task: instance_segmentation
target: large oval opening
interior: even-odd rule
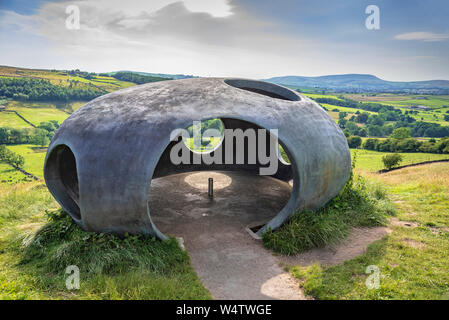
[[[75,156],[70,148],[66,145],[59,145],[53,148],[46,161],[44,168],[44,173],[46,184],[50,191],[66,212],[70,214],[74,220],[79,221],[81,220],[81,215],[79,205],[79,189],[77,168]]]
[[[199,237],[205,237],[224,232],[233,233],[250,232],[254,237],[256,232],[280,213],[290,201],[292,190],[293,169],[289,162],[289,152],[285,145],[276,137],[275,159],[277,170],[270,174],[260,174],[260,169],[269,166],[260,159],[261,146],[270,139],[270,131],[265,131],[267,136],[263,143],[256,130],[263,129],[254,123],[237,119],[222,118],[223,127],[227,130],[219,145],[214,147],[213,151],[205,153],[197,149],[192,150],[185,142],[185,137],[171,143],[161,156],[154,172],[148,193],[148,202],[151,219],[155,227],[164,235],[181,237],[189,241]],[[170,158],[171,151],[177,144],[180,152],[188,152],[189,163],[173,164]],[[206,163],[202,157],[204,155],[221,159],[221,163]],[[231,142],[228,130],[240,131],[243,137],[233,137]],[[251,162],[252,157],[251,152],[257,153],[255,162]],[[238,150],[245,152],[240,158],[238,155]],[[212,195],[208,192],[212,182]],[[195,163],[194,157],[202,159]],[[250,134],[250,130],[255,130],[255,134]],[[270,152],[268,144],[265,151]],[[208,128],[204,125],[203,130]],[[232,163],[227,162],[230,158]]]

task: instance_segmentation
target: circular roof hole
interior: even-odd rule
[[[300,97],[294,92],[288,89],[274,84],[261,81],[241,79],[227,79],[223,81],[229,85],[236,88],[267,96],[272,98],[285,100],[290,101],[299,101]]]

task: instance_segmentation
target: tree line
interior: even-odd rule
[[[158,77],[143,75],[137,73],[131,72],[118,72],[112,75],[112,77],[122,81],[132,82],[137,84],[141,84],[160,81],[171,80],[171,78],[166,78]]]
[[[58,121],[53,120],[46,122],[42,122],[35,128],[31,129],[25,128],[26,129],[21,129],[6,127],[0,127],[0,144],[3,145],[28,144],[32,144],[44,147],[48,145],[51,139],[59,126]]]
[[[378,112],[382,109],[395,112],[396,108],[394,106],[377,103],[370,103],[358,102],[354,100],[345,98],[340,96],[339,99],[324,97],[316,98],[314,100],[319,103],[329,104],[343,107],[360,109],[373,112]]]
[[[347,137],[348,144],[350,148],[357,148],[361,146],[363,149],[382,152],[397,152],[404,153],[417,152],[428,153],[449,154],[449,138],[445,138],[438,141],[434,139],[430,139],[427,141],[418,140],[414,138],[408,138],[402,139],[390,138],[386,139],[368,138],[362,144],[362,139],[356,135]]]
[[[408,128],[412,137],[423,137],[440,138],[449,136],[449,126],[442,126],[437,123],[418,121],[409,115],[411,111],[404,114],[399,110],[395,111],[381,109],[378,114],[371,114],[357,110],[349,119],[345,119],[349,113],[345,112],[339,111],[339,117],[338,124],[348,135],[357,135],[363,137],[388,137],[396,128]],[[364,127],[357,125],[362,123]]]
[[[61,86],[53,85],[50,81],[45,79],[23,78],[0,78],[0,97],[10,98],[18,100],[29,101],[58,101],[81,100],[90,100],[107,93],[106,91],[91,85],[81,86]]]

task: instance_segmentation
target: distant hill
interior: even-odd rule
[[[315,88],[331,90],[337,91],[354,92],[405,92],[434,93],[445,94],[449,93],[449,80],[443,80],[418,81],[410,82],[396,82],[383,80],[373,75],[365,74],[344,74],[342,75],[330,75],[314,77],[296,76],[291,76],[275,77],[263,80],[273,83],[296,87]]]
[[[107,74],[113,75],[117,73],[121,73],[125,72],[128,73],[132,73],[141,75],[145,76],[163,78],[172,79],[176,80],[179,79],[196,78],[196,77],[192,75],[176,74],[168,74],[158,73],[138,72],[134,71],[122,70],[123,71],[110,72]]]

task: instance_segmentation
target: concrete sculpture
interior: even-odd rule
[[[279,158],[278,170],[272,177],[286,181],[293,180],[291,196],[285,207],[259,231],[259,235],[267,228],[276,229],[298,210],[307,209],[316,210],[337,195],[349,177],[350,169],[350,153],[344,134],[323,108],[308,98],[284,87],[265,82],[242,79],[197,78],[157,82],[124,89],[96,98],[72,114],[60,127],[53,138],[47,152],[44,169],[45,181],[52,195],[80,226],[87,231],[123,233],[146,233],[162,238],[166,238],[152,221],[148,196],[149,187],[152,179],[182,172],[204,170],[245,170],[256,174],[263,165],[259,163],[221,164],[173,164],[170,160],[170,150],[178,142],[169,140],[174,129],[191,127],[193,121],[220,118],[226,129],[278,129],[279,142],[286,152],[290,161],[290,165]],[[222,151],[223,142],[214,152]]]

